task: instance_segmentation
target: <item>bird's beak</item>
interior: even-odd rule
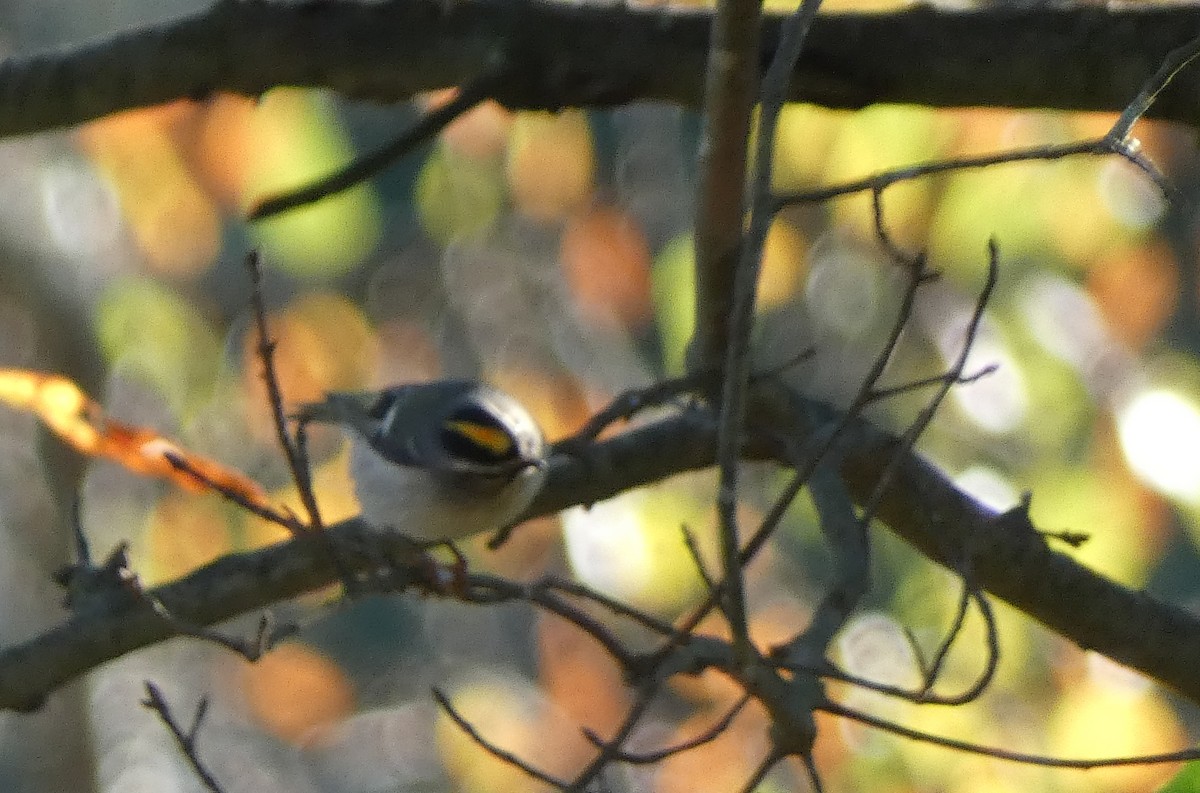
[[[323,401],[302,404],[291,417],[302,423],[318,423],[352,427],[369,436],[371,420],[369,410],[376,396],[368,392],[361,393],[353,392],[330,392]]]
[[[523,457],[523,467],[528,468],[536,468],[542,470],[547,470],[549,467],[549,461],[544,457]]]

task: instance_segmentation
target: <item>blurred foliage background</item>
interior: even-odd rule
[[[692,213],[699,120],[693,112],[646,103],[604,112],[512,113],[488,103],[368,184],[253,227],[240,219],[255,200],[322,175],[386,141],[446,94],[388,108],[347,104],[320,93],[279,88],[256,100],[226,96],[121,114],[71,130],[0,142],[0,350],[4,365],[64,373],[80,381],[119,418],[159,430],[258,479],[284,503],[296,504],[273,434],[250,329],[245,251],[260,248],[283,388],[292,404],[340,390],[445,376],[483,376],[525,400],[556,439],[621,390],[679,372],[692,326]],[[1076,556],[1111,577],[1188,606],[1200,590],[1200,327],[1195,210],[1168,207],[1150,183],[1117,159],[1080,158],[956,173],[899,185],[885,192],[886,224],[898,243],[927,251],[943,279],[927,287],[888,377],[892,383],[933,374],[956,355],[994,234],[1003,256],[1002,277],[969,369],[999,363],[997,374],[957,390],[920,447],[977,497],[1003,510],[1031,489],[1037,525],[1091,534]],[[230,791],[525,791],[540,785],[489,758],[434,711],[428,688],[441,685],[485,735],[551,773],[567,776],[591,755],[580,725],[604,735],[619,723],[630,696],[600,648],[566,625],[522,607],[485,608],[398,596],[331,605],[331,591],[279,607],[279,617],[301,623],[301,633],[255,666],[210,646],[180,640],[115,661],[54,698],[41,714],[0,718],[0,786],[13,790],[199,790],[160,723],[138,706],[143,679],[154,679],[185,716],[203,694],[214,699],[200,752]],[[84,526],[98,553],[128,540],[139,575],[149,584],[173,579],[225,553],[283,540],[281,533],[209,496],[186,494],[97,462],[82,473],[22,415],[1,412],[0,641],[23,641],[61,615],[46,573],[66,560],[65,516],[77,491]],[[849,689],[838,692],[855,707],[944,735],[1045,754],[1102,758],[1182,747],[1200,724],[1195,708],[1000,605],[1002,660],[997,681],[981,702],[962,708],[917,708]],[[852,394],[894,317],[901,278],[874,239],[869,195],[785,210],[771,230],[762,284],[758,356],[764,366],[816,351],[787,375],[811,396],[836,403]],[[498,553],[468,543],[471,566],[529,580],[548,572],[570,575],[668,618],[698,600],[702,587],[681,540],[681,524],[712,540],[712,476],[698,473],[526,526]],[[776,186],[781,192],[825,185],[916,162],[1101,135],[1114,116],[882,107],[851,113],[787,107],[776,146]],[[830,791],[1143,791],[1156,789],[1175,767],[1059,772],[955,754],[824,718],[816,756]],[[837,659],[851,671],[899,685],[915,683],[916,659],[905,629],[930,653],[956,608],[956,580],[878,530],[870,606],[839,638]],[[754,635],[765,646],[798,630],[827,579],[827,560],[809,507],[800,503],[750,575]],[[24,53],[184,12],[198,3],[0,2],[0,47]],[[609,780],[610,789],[736,791],[767,748],[763,716],[748,711],[712,746]],[[651,748],[703,731],[737,696],[718,675],[675,681],[635,743]],[[1136,131],[1146,150],[1190,198],[1200,192],[1193,131],[1145,122]],[[315,437],[317,493],[328,521],[355,513],[339,437]],[[984,658],[981,624],[970,622],[950,658],[949,685],[972,680]],[[743,511],[748,522],[765,509],[782,481],[778,470],[756,467]],[[897,428],[922,404],[917,394],[876,407],[873,418]],[[800,769],[783,767],[761,790],[805,789]]]

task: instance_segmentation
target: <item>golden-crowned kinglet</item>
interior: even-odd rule
[[[420,542],[450,541],[507,526],[520,516],[543,486],[546,476],[546,445],[538,425],[526,409],[511,396],[476,381],[448,380],[395,386],[375,393],[329,393],[324,401],[303,406],[297,416],[303,420],[337,424],[350,430],[350,472],[365,521],[375,527],[394,529]]]

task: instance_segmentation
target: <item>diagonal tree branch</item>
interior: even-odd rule
[[[546,2],[542,0],[400,0],[279,3],[260,0],[221,0],[205,11],[56,52],[9,58],[0,65],[0,136],[27,133],[75,124],[117,111],[180,99],[201,99],[219,91],[253,95],[283,85],[326,88],[352,98],[381,102],[401,101],[420,91],[465,84],[503,59],[514,64],[513,78],[495,97],[514,108],[611,105],[645,98],[699,106],[712,14],[707,11]],[[895,13],[819,16],[789,90],[789,99],[848,109],[884,101],[932,106],[997,106],[1120,111],[1169,52],[1200,32],[1200,6],[1109,7],[1090,5],[950,11],[921,6]],[[1182,73],[1148,113],[1154,117],[1200,124],[1200,73]],[[772,54],[781,20],[765,17],[763,59]]]
[[[1200,656],[1200,619],[1097,574],[1047,545],[1022,508],[998,515],[955,488],[943,473],[915,454],[905,452],[879,505],[880,520],[928,557],[954,570],[968,556],[978,585],[1020,609],[1081,646],[1100,652],[1155,678],[1195,702],[1200,702],[1200,679],[1195,674],[1194,659]],[[88,670],[128,652],[179,635],[176,626],[155,612],[148,599],[160,601],[172,614],[192,625],[210,625],[339,580],[323,543],[308,535],[261,550],[224,557],[179,580],[150,591],[147,598],[131,599],[75,616],[29,641],[0,651],[0,709],[34,709],[55,689]],[[592,503],[622,491],[678,473],[714,464],[717,427],[710,414],[695,409],[553,458],[547,487],[527,515],[549,514],[571,505]],[[840,467],[853,497],[859,505],[868,499],[902,441],[860,420],[849,425]],[[795,425],[795,394],[760,386],[754,392],[753,412],[784,426]],[[754,457],[787,460],[774,438],[758,440],[748,451]],[[339,536],[351,535],[358,526],[352,520],[330,528]]]

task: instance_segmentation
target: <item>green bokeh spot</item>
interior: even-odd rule
[[[1193,761],[1185,765],[1174,777],[1158,790],[1158,793],[1200,793],[1200,762]]]
[[[186,414],[203,400],[215,376],[221,347],[213,329],[194,307],[169,288],[148,279],[130,277],[116,281],[103,291],[98,302],[95,317],[97,337],[107,364],[137,376],[156,388],[182,414]]]
[[[455,156],[439,145],[421,167],[415,187],[415,203],[421,224],[430,237],[442,245],[448,244],[457,237],[484,229],[495,221],[504,205],[506,195],[502,169]]]
[[[254,243],[274,267],[299,277],[335,277],[351,270],[373,250],[379,238],[382,224],[375,191],[369,184],[361,183],[315,202],[255,223],[251,227]],[[258,200],[306,186],[346,166],[356,155],[331,100],[318,92],[304,91],[289,97],[295,122],[289,127],[287,137],[265,148],[255,162],[255,171],[248,176],[248,193]]]
[[[686,351],[695,327],[694,276],[694,240],[688,233],[675,238],[666,245],[655,260],[652,270],[652,297],[655,308],[655,318],[661,340],[664,369],[668,375],[677,376],[685,372]]]

